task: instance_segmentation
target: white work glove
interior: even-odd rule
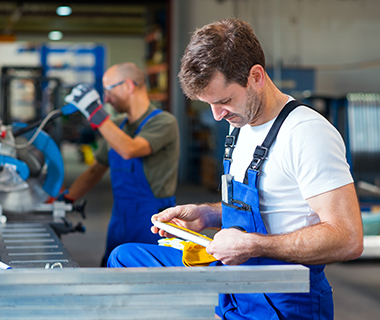
[[[177,238],[162,238],[157,241],[159,246],[165,246],[175,248],[181,250],[183,250],[185,245],[187,241]]]
[[[110,117],[108,113],[104,109],[100,100],[100,96],[96,90],[86,85],[80,84],[73,88],[71,93],[65,97],[65,102],[70,103],[76,107],[86,118],[90,123],[91,127],[95,130],[96,129],[103,124],[104,121]]]

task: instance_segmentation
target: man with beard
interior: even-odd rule
[[[174,205],[177,182],[179,155],[179,132],[176,118],[168,112],[160,110],[151,104],[147,92],[144,73],[133,63],[122,63],[110,67],[103,76],[104,92],[105,96],[104,101],[109,103],[119,113],[125,113],[112,122],[102,106],[97,92],[93,89],[84,85],[79,85],[75,87],[70,95],[65,98],[66,102],[74,104],[88,119],[93,129],[98,129],[103,137],[98,150],[95,156],[96,160],[87,170],[78,177],[64,195],[65,200],[74,201],[81,197],[93,188],[100,180],[109,167],[110,169],[113,197],[113,210],[108,230],[106,251],[101,265],[105,266],[110,253],[117,245],[128,242],[157,243],[159,236],[150,232],[152,215]]]
[[[360,256],[363,249],[363,237],[360,212],[353,182],[345,156],[344,142],[335,128],[320,114],[279,90],[267,75],[263,50],[250,25],[239,19],[228,19],[212,23],[195,31],[183,56],[179,77],[183,91],[189,98],[204,101],[210,105],[215,121],[226,120],[231,124],[230,133],[227,137],[222,180],[222,202],[214,204],[184,205],[168,209],[152,217],[152,221],[170,222],[197,232],[207,228],[220,229],[206,249],[217,261],[211,265],[267,265],[296,263],[306,265],[310,270],[310,292],[287,294],[221,294],[216,312],[222,319],[333,319],[333,304],[331,288],[324,274],[324,264],[355,259]],[[160,266],[180,266],[182,254],[173,248],[162,248],[146,245],[123,245],[114,250],[108,261],[109,267]],[[169,234],[153,226],[151,230],[165,237]]]

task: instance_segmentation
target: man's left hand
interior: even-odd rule
[[[86,85],[80,84],[73,88],[71,93],[65,97],[65,102],[73,104],[86,118],[90,122],[92,129],[97,129],[104,121],[110,117],[108,113],[104,109],[100,100],[100,96],[96,90]]]
[[[211,243],[207,246],[206,251],[224,264],[229,265],[239,265],[247,261],[251,256],[248,245],[249,239],[249,234],[246,233],[233,228],[224,229],[215,234],[214,239]]]

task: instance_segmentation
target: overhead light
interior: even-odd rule
[[[62,32],[58,31],[51,31],[50,33],[49,31],[48,37],[50,40],[55,41],[61,40],[63,36]]]
[[[72,12],[72,11],[71,7],[67,6],[61,6],[56,9],[56,11],[57,15],[62,16],[67,16],[71,14]]]

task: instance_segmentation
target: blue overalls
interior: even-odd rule
[[[216,312],[224,319],[267,319],[333,319],[333,311],[332,290],[325,277],[323,265],[306,266],[310,269],[310,293],[290,293],[281,294],[277,293],[267,294],[221,294],[219,298],[219,305]],[[275,139],[282,123],[288,114],[301,103],[297,101],[290,101],[283,109],[275,121],[263,144],[256,148],[253,159],[246,172],[245,178],[243,183],[234,180],[229,173],[233,150],[240,130],[236,128],[226,139],[226,150],[223,163],[224,167],[224,174],[222,186],[222,194],[224,198],[222,202],[222,228],[228,228],[235,227],[243,229],[249,233],[255,233],[267,234],[259,209],[259,196],[257,186],[258,178],[261,167],[266,158],[270,146]],[[243,265],[263,265],[286,264],[286,262],[265,258],[251,258]]]
[[[151,216],[167,208],[175,205],[175,196],[164,198],[156,198],[153,193],[144,173],[143,166],[143,157],[124,160],[114,149],[110,149],[108,155],[113,195],[113,207],[112,214],[108,229],[106,252],[103,262],[104,267],[109,255],[114,248],[120,244],[130,242],[151,243],[156,244],[160,236],[149,231],[152,225],[151,220]],[[135,132],[135,136],[139,133],[144,125],[152,118],[163,111],[157,109],[153,111],[144,119]],[[124,128],[127,118],[121,124],[120,129]]]
[[[299,320],[333,320],[333,308],[332,291],[324,273],[324,265],[307,266],[310,270],[310,293],[302,293],[220,294],[219,299],[219,305],[216,309],[216,313],[224,319],[233,320],[249,319],[254,320],[271,320],[276,319]],[[279,129],[288,114],[299,105],[305,105],[298,101],[291,101],[285,106],[276,119],[262,145],[256,148],[253,159],[247,171],[243,183],[236,181],[229,175],[232,153],[237,140],[239,129],[235,129],[226,139],[226,150],[223,163],[224,167],[224,174],[222,178],[222,201],[222,223],[222,228],[228,228],[233,227],[247,231],[267,234],[259,209],[259,198],[257,183],[261,167],[266,158],[269,149],[276,137]],[[168,247],[146,244],[129,243],[121,246],[114,250],[108,261],[108,267],[159,267],[182,266],[182,251]],[[261,265],[286,264],[286,262],[265,258],[251,258],[242,265]],[[211,265],[221,265],[220,261]]]

